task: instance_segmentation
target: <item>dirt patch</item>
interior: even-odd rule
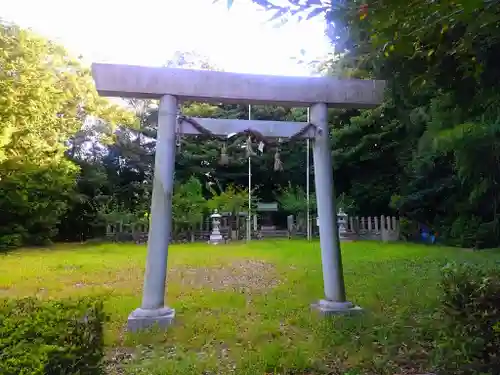
[[[192,288],[210,288],[217,291],[222,290],[255,291],[272,288],[280,284],[280,280],[273,264],[257,260],[240,260],[227,265],[203,268],[188,268],[170,269],[168,278],[173,281]]]
[[[260,260],[246,259],[240,259],[227,264],[216,265],[207,267],[197,267],[184,265],[168,269],[168,277],[167,282],[173,282],[187,288],[193,288],[197,289],[208,288],[217,291],[229,290],[248,293],[272,288],[280,284],[280,279],[274,265]],[[72,276],[63,275],[58,278],[58,286],[64,285],[64,290],[69,293],[73,290],[84,290],[88,288],[103,288],[109,290],[141,289],[144,275],[142,267],[134,267],[123,268],[116,272],[80,275],[76,273]],[[46,285],[42,280],[29,286],[29,293],[35,293],[46,295],[56,293],[52,290],[51,285]],[[0,290],[0,295],[21,293],[24,289],[16,292],[17,288],[2,286]]]

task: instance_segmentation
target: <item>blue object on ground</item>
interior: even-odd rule
[[[421,238],[423,242],[435,244],[436,242],[436,237],[434,234],[430,234],[429,232],[424,230],[424,231],[421,232]]]

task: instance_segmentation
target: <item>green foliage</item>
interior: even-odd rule
[[[394,214],[390,206],[392,196],[399,190],[401,173],[407,160],[404,154],[408,153],[408,145],[410,141],[404,131],[404,125],[394,117],[395,111],[393,102],[388,100],[385,104],[373,110],[360,112],[356,111],[345,113],[335,113],[331,120],[340,125],[333,132],[333,157],[336,180],[340,180],[335,190],[348,195],[356,203],[356,207],[346,212],[372,216],[378,216],[384,214]]]
[[[331,121],[335,124],[334,143],[334,162],[337,180],[337,191],[346,193],[355,200],[363,214],[374,215],[398,213],[405,216],[413,228],[423,224],[438,232],[441,239],[453,245],[479,248],[497,246],[500,242],[500,226],[498,210],[498,170],[499,88],[500,76],[496,67],[500,51],[499,0],[440,2],[420,0],[409,3],[397,0],[336,2],[314,1],[300,2],[292,1],[254,0],[269,11],[270,18],[289,18],[305,19],[311,16],[325,16],[327,31],[335,45],[335,52],[322,64],[322,71],[342,77],[387,79],[388,87],[386,102],[374,111],[332,111]]]
[[[173,221],[176,225],[192,227],[196,224],[202,222],[204,212],[205,214],[207,202],[203,196],[202,185],[198,179],[192,176],[189,180],[184,183],[179,184],[175,187],[172,202]]]
[[[52,240],[83,240],[103,236],[108,224],[131,228],[147,223],[151,200],[157,124],[158,102],[153,100],[128,100],[130,112],[112,105],[96,94],[89,71],[65,52],[62,47],[15,25],[0,24],[0,65],[4,68],[0,74],[0,208],[4,214],[0,219],[0,248],[7,248],[28,244],[44,244]],[[191,191],[191,178],[196,178],[203,187],[210,183],[222,186],[244,186],[247,179],[247,160],[240,146],[242,139],[234,139],[227,146],[229,165],[223,167],[218,163],[222,142],[201,137],[183,137],[180,141],[182,151],[176,155],[176,189],[174,199],[174,220],[179,227],[187,228],[200,221],[205,205],[202,200],[209,197],[210,193],[198,185],[195,192]],[[282,147],[281,154],[286,169],[270,177],[268,172],[273,162],[273,149],[253,158],[252,169],[254,186],[262,186],[263,199],[273,198],[275,188],[291,181],[295,184],[302,184],[306,180],[293,171],[304,166],[304,145],[295,145],[293,150],[287,146]],[[248,118],[248,107],[243,105],[212,105],[188,102],[183,104],[183,113],[189,116],[224,118]],[[300,118],[305,121],[305,111],[274,106],[254,106],[252,118],[275,120]],[[177,52],[167,66],[207,69],[216,69],[207,59],[192,52]],[[234,199],[220,203],[219,209],[246,211],[246,199]]]
[[[288,212],[295,214],[305,214],[307,211],[307,198],[306,193],[302,187],[298,186],[294,187],[289,184],[288,187],[280,188],[280,195],[277,196],[277,199],[281,207]],[[310,211],[314,212],[316,209],[316,199],[315,194],[311,194],[309,198],[310,200]]]
[[[332,132],[335,192],[357,204],[344,211],[367,216],[400,214],[408,223],[408,239],[421,224],[438,232],[440,240],[453,245],[479,248],[496,246],[500,243],[499,186],[499,162],[500,76],[497,66],[500,47],[498,0],[447,3],[422,0],[405,3],[398,0],[337,2],[256,0],[274,19],[325,17],[327,32],[336,47],[318,66],[322,73],[345,77],[386,79],[388,88],[383,106],[370,110],[330,109],[329,116]],[[158,106],[155,100],[128,100],[136,118],[112,106],[96,95],[89,72],[57,45],[15,26],[2,25],[0,65],[5,67],[0,76],[0,209],[8,214],[0,218],[0,247],[14,246],[25,243],[44,243],[51,239],[82,240],[102,235],[107,220],[102,220],[102,197],[108,197],[116,206],[113,210],[127,222],[144,219],[149,209],[152,188]],[[249,168],[240,137],[226,142],[199,136],[181,138],[176,160],[176,182],[179,187],[195,177],[203,187],[194,196],[211,199],[211,190],[205,186],[246,186]],[[252,183],[260,189],[252,194],[254,199],[271,200],[289,185],[295,187],[286,206],[303,212],[306,163],[305,141],[291,145],[283,144],[279,153],[285,170],[272,173],[274,149],[266,149],[252,158]],[[188,102],[183,104],[183,113],[190,116],[239,119],[248,119],[248,107],[244,105],[212,105]],[[306,109],[256,105],[252,109],[252,119],[306,121]],[[193,52],[177,52],[166,66],[217,70],[208,59]],[[174,199],[175,220],[186,229],[199,219],[198,202],[192,207],[178,194]],[[233,212],[246,210],[247,198],[244,193],[239,197],[224,196],[212,199],[207,207]],[[230,162],[226,165],[218,164],[223,146]],[[196,210],[196,215],[188,216],[180,206]]]
[[[336,207],[337,211],[341,210],[351,216],[359,212],[359,207],[358,205],[353,198],[349,196],[345,193],[341,193],[336,199]]]
[[[443,291],[441,312],[443,325],[440,331],[439,343],[436,354],[439,358],[439,365],[443,372],[457,374],[495,374],[500,366],[499,350],[500,346],[500,333],[496,328],[500,321],[500,273],[497,269],[466,265],[449,264],[444,268],[441,286]]]
[[[61,215],[67,210],[69,198],[73,192],[76,176],[78,171],[75,165],[61,157],[41,166],[26,162],[17,164],[3,162],[4,169],[0,173],[5,173],[0,182],[0,190],[3,194],[0,200],[0,209],[2,213],[0,220],[0,248],[19,246],[24,243],[39,244],[44,244],[50,241],[57,232],[57,224],[59,224]]]
[[[419,232],[418,223],[409,219],[405,217],[400,217],[399,220],[399,229],[401,238],[405,240],[418,240],[419,238]]]
[[[219,193],[216,193],[215,190],[212,190],[212,197],[207,203],[210,210],[215,210],[216,208],[220,212],[228,212],[234,215],[240,212],[248,212],[248,188],[244,188],[233,186],[235,185],[230,184],[224,190]]]
[[[55,301],[45,302],[32,298],[16,300],[4,299],[0,301],[0,319],[2,323],[0,327],[0,373],[6,375],[67,374],[96,375],[104,373],[101,364],[104,354],[104,345],[103,336],[104,324],[107,318],[103,311],[103,304],[98,300],[86,298],[78,300]]]
[[[133,233],[139,226],[143,226],[147,227],[149,224],[149,211],[144,211],[128,209],[111,197],[102,197],[108,201],[104,203],[98,208],[97,215],[98,222],[94,224],[98,225],[102,223],[107,226],[114,226],[115,229],[120,228],[124,232]],[[98,200],[101,197],[97,197]]]
[[[278,190],[280,194],[275,197],[279,203],[281,208],[290,213],[297,214],[305,214],[307,210],[307,194],[301,186],[296,186],[294,187],[289,183],[288,187],[281,188]],[[336,199],[336,206],[337,210],[341,209],[348,214],[355,214],[357,210],[357,206],[354,200],[346,194],[342,192]],[[309,208],[311,213],[317,212],[317,202],[315,193],[310,193],[309,200]]]
[[[67,54],[62,47],[17,26],[0,23],[0,122],[0,208],[2,215],[0,222],[0,248],[30,244],[44,244],[57,234],[57,227],[74,196],[78,167],[66,157],[67,142],[87,122],[101,120],[111,124],[118,122],[133,122],[133,118],[97,95],[89,72]]]
[[[249,212],[248,203],[248,188],[244,188],[230,184],[226,188],[218,193],[216,191],[211,185],[209,189],[213,196],[207,201],[207,206],[212,213],[216,209],[220,212],[228,213],[231,215],[230,219],[235,222],[236,226],[237,237],[239,238],[240,234],[241,224],[239,212]],[[252,192],[252,207],[249,207],[251,211],[255,209],[258,199],[255,195],[255,189]]]

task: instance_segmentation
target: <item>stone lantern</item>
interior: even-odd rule
[[[347,220],[348,216],[341,208],[337,214],[337,222],[339,237],[340,240],[345,240],[347,237]]]
[[[221,216],[216,209],[215,211],[214,209],[214,213],[210,216],[212,220],[212,231],[210,236],[209,243],[215,245],[220,243],[223,242],[223,238],[220,232],[220,228]]]

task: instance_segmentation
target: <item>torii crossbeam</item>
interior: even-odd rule
[[[151,213],[151,219],[142,303],[140,307],[131,313],[128,320],[128,328],[133,331],[153,325],[168,326],[174,319],[175,311],[164,304],[168,250],[172,226],[171,213],[176,141],[176,132],[180,131],[185,134],[199,134],[206,131],[214,135],[223,136],[248,130],[257,131],[265,137],[284,138],[295,136],[312,139],[314,143],[313,153],[325,298],[312,306],[324,314],[348,313],[358,308],[346,299],[336,218],[335,198],[333,191],[333,173],[327,116],[329,107],[346,108],[372,108],[382,103],[385,81],[357,80],[345,80],[326,77],[287,77],[255,75],[223,72],[107,64],[93,64],[92,71],[98,93],[104,96],[160,99],[155,167]],[[294,107],[310,107],[310,124],[293,122],[210,119],[192,119],[178,122],[178,103],[189,100],[216,103],[273,104]]]

